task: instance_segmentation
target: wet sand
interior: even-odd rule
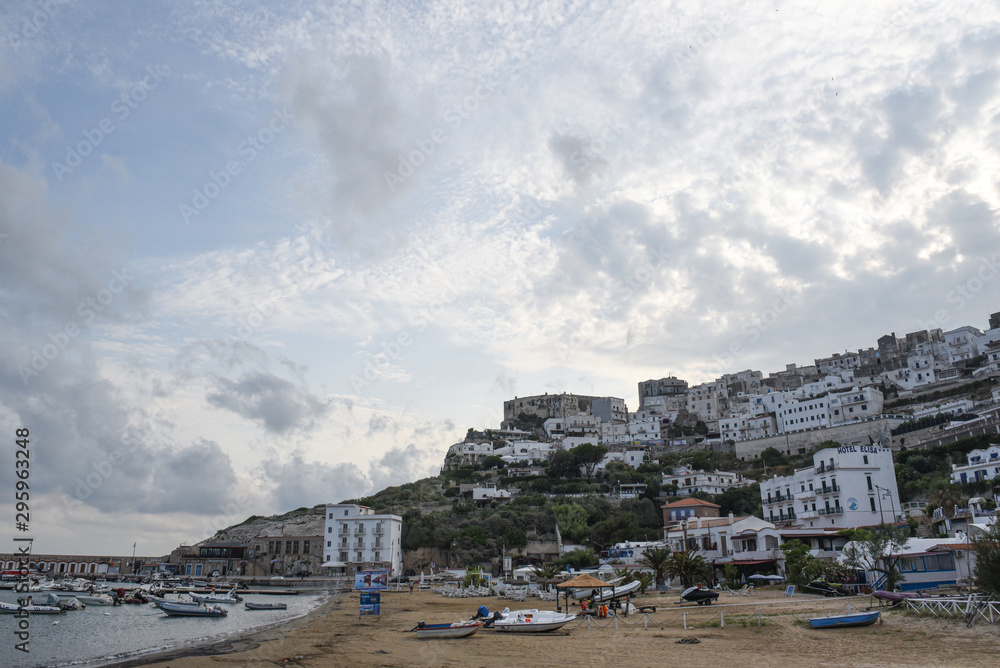
[[[449,599],[432,592],[383,593],[380,617],[358,617],[359,594],[341,595],[311,614],[289,624],[211,646],[180,651],[118,665],[147,665],[176,668],[207,668],[271,666],[339,667],[376,666],[497,666],[508,668],[523,666],[577,667],[584,665],[662,666],[666,663],[685,666],[899,666],[996,667],[1000,653],[1000,626],[980,623],[968,629],[962,621],[920,617],[900,610],[883,610],[883,623],[864,628],[813,630],[804,621],[809,617],[842,613],[849,601],[854,612],[866,609],[869,597],[828,599],[804,595],[786,598],[781,590],[761,590],[748,597],[723,595],[715,606],[677,605],[678,593],[640,598],[636,603],[657,605],[657,612],[619,619],[617,630],[613,619],[573,622],[559,632],[535,635],[503,634],[484,630],[468,638],[451,640],[419,640],[409,631],[422,619],[432,624],[470,618],[479,606],[556,609],[554,603],[504,601],[493,597]]]

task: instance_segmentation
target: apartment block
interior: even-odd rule
[[[349,575],[359,570],[386,568],[391,578],[402,574],[402,552],[401,547],[402,517],[391,514],[376,514],[373,509],[355,504],[326,504],[324,567],[338,569]]]

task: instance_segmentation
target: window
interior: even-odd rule
[[[326,528],[328,533],[332,533],[332,526],[330,526]]]
[[[872,491],[873,489],[873,485],[872,480],[870,476],[866,476],[867,486],[867,490]]]
[[[374,561],[378,562],[381,561],[381,557],[380,552],[376,551],[374,554]]]
[[[348,516],[348,511],[346,508],[344,511],[344,515],[345,517]]]
[[[287,554],[291,554],[292,552],[292,542],[291,540],[287,540],[285,544],[285,553]]]
[[[310,551],[310,541],[303,541],[303,553],[307,555]]]
[[[863,458],[863,462],[866,466],[869,462],[868,455],[864,455]]]
[[[294,554],[298,554],[299,552],[299,545],[300,545],[299,541],[293,541],[293,548],[292,553]]]
[[[356,561],[360,563],[363,563],[363,553],[359,551],[357,552],[356,553]]]
[[[871,511],[874,512],[876,511],[876,503],[874,498],[870,496],[870,503]]]
[[[339,560],[342,562],[346,563],[348,559],[347,552],[342,550],[339,554]]]
[[[332,541],[327,541],[327,547],[332,547]]]
[[[332,512],[328,514],[330,516],[327,518],[332,520],[334,516]]]

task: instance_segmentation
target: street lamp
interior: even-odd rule
[[[884,525],[884,516],[882,510],[882,502],[881,504],[882,497],[888,494],[890,499],[890,506],[891,504],[891,490],[887,488],[882,487],[878,485],[875,485],[876,490],[878,490],[879,494],[879,502],[880,520]],[[894,520],[894,509],[892,509]]]

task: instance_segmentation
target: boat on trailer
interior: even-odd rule
[[[416,632],[419,639],[451,639],[471,636],[482,628],[484,623],[480,621],[469,620],[447,624],[427,624],[421,620],[416,627],[410,630]]]
[[[710,605],[719,598],[719,592],[715,590],[694,586],[684,590],[681,594],[682,602],[694,602],[700,605]]]
[[[877,610],[871,612],[853,613],[848,612],[847,614],[813,618],[809,619],[810,627],[816,629],[860,627],[869,626],[880,620],[880,612]]]

